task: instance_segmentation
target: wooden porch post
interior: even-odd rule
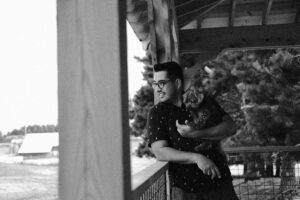
[[[179,62],[178,38],[177,19],[176,21],[175,5],[173,0],[147,0],[148,4],[148,15],[150,38],[150,50],[152,58],[152,65],[159,63],[167,62],[172,61]],[[158,103],[158,97],[154,93],[154,104]]]
[[[148,0],[148,14],[150,38],[151,50],[153,64],[165,62],[170,61],[179,61],[178,42],[178,33],[176,15],[175,10],[175,6],[173,0]]]
[[[111,0],[107,1],[91,0],[57,0],[58,38],[58,83],[60,151],[59,180],[59,200],[131,200],[130,162],[129,151],[128,105],[127,70],[126,50],[125,1]]]

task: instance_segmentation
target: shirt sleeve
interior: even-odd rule
[[[149,147],[151,147],[151,144],[157,141],[162,140],[168,140],[168,137],[166,125],[166,118],[164,114],[157,109],[157,107],[153,107],[150,111],[148,116],[147,125],[148,144]]]

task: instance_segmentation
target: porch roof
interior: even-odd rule
[[[179,32],[179,36],[180,52],[203,51],[208,45],[221,50],[218,48],[257,46],[258,42],[262,46],[295,45],[300,45],[300,40],[292,33],[299,33],[299,18],[300,2],[297,0],[174,0],[174,4]],[[150,37],[149,28],[147,6],[147,0],[127,0],[127,19],[139,40],[142,42],[145,50],[149,48]],[[197,49],[186,43],[187,38],[192,39],[194,44],[195,37],[201,33],[204,37],[211,34],[215,30],[219,30],[220,33],[213,35],[217,38],[221,38],[222,41],[227,41],[226,45],[221,47],[217,45],[218,42],[211,44],[197,42]],[[232,44],[238,34],[241,39],[238,44]],[[249,37],[255,42],[243,41],[243,38]],[[186,30],[197,29],[196,34]],[[252,38],[248,31],[256,32]],[[200,50],[200,46],[205,46]],[[257,41],[256,38],[261,38]]]

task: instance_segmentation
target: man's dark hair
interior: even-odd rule
[[[184,82],[183,76],[183,72],[182,69],[178,63],[174,62],[166,62],[164,63],[159,63],[154,65],[154,72],[165,71],[167,71],[168,77],[172,80],[176,80],[178,77],[182,82],[182,86]]]

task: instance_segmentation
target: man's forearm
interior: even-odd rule
[[[155,148],[155,149],[154,153],[157,159],[157,160],[162,161],[173,162],[183,164],[196,164],[201,171],[206,175],[211,176],[212,179],[217,176],[217,177],[221,178],[221,176],[220,172],[218,168],[214,163],[214,162],[207,158],[203,155],[198,153],[186,152],[180,151],[170,147],[166,146],[161,146],[163,147]]]
[[[225,118],[221,123],[217,125],[212,127],[206,128],[199,130],[195,130],[190,133],[190,136],[193,138],[197,138],[213,140],[221,140],[233,135],[236,131],[236,127],[235,124],[231,118],[227,116],[225,116]]]
[[[174,162],[184,164],[192,164],[196,163],[196,153],[180,151],[170,147],[162,147],[156,151],[155,154],[157,160],[161,161]]]
[[[183,164],[191,164],[195,163],[199,161],[199,157],[203,156],[203,155],[196,153],[190,152],[186,152],[179,150],[173,148],[168,146],[168,142],[165,140],[160,140],[152,143],[151,146],[152,151],[156,158],[156,159],[160,161],[175,162]]]

